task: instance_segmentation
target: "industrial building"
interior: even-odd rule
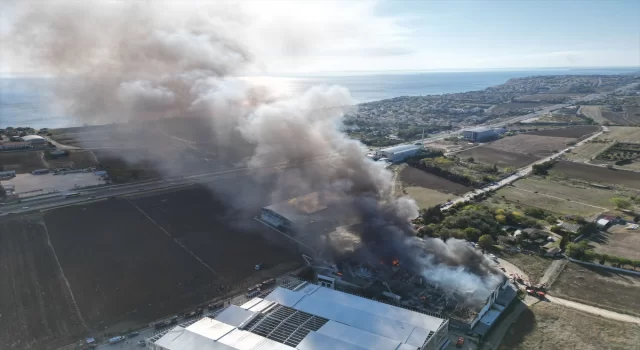
[[[463,138],[476,142],[488,141],[494,139],[507,131],[503,128],[495,128],[479,127],[471,129],[462,131]]]
[[[380,157],[386,158],[390,161],[394,163],[403,161],[410,157],[415,155],[424,148],[420,145],[400,145],[379,150],[376,154]]]
[[[20,137],[23,141],[28,143],[33,146],[42,146],[46,144],[46,140],[42,137],[37,135],[28,135]]]
[[[19,142],[0,142],[0,150],[12,150],[30,148],[31,146],[28,142],[24,142],[23,141]]]
[[[161,350],[259,350],[321,350],[330,349],[353,350],[407,350],[440,349],[447,343],[448,320],[437,316],[410,310],[305,282],[301,282],[290,288],[278,287],[263,298],[256,297],[239,306],[231,305],[214,318],[206,317],[188,326],[177,326],[149,345],[152,349]]]
[[[323,220],[321,213],[328,208],[331,203],[336,199],[335,196],[324,192],[314,192],[306,195],[294,198],[262,208],[261,213],[261,220],[266,223],[276,228],[284,230],[290,230],[298,227],[305,227],[309,225]]]

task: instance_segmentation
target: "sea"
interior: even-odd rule
[[[260,81],[283,87],[289,93],[298,93],[317,85],[340,85],[349,89],[355,101],[361,103],[403,96],[435,95],[479,90],[504,83],[511,78],[539,75],[622,74],[638,72],[638,68],[598,68],[580,69],[558,68],[552,69],[507,70],[452,72],[341,72],[312,76],[280,76],[260,77]],[[77,121],[73,118],[50,109],[54,98],[48,87],[52,83],[51,78],[17,78],[0,78],[0,128],[26,126],[37,128],[53,128],[77,126]]]

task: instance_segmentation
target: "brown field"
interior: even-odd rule
[[[546,302],[539,302],[529,308],[525,309],[516,321],[510,328],[500,346],[500,350],[536,350],[540,349],[557,350],[573,349],[578,350],[627,349],[635,349],[640,342],[640,326],[632,323],[621,322],[608,319],[559,305]]]
[[[549,195],[539,194],[533,193],[535,192],[524,191],[514,187],[504,187],[496,192],[496,194],[504,198],[504,200],[521,205],[546,209],[555,213],[565,215],[572,215],[589,216],[600,213],[606,210],[592,206],[579,203],[562,198]]]
[[[537,161],[540,157],[525,154],[510,152],[490,147],[491,146],[485,145],[480,147],[475,148],[462,152],[457,155],[460,157],[474,157],[475,162],[487,164],[495,164],[500,167],[504,168],[508,167],[519,168]]]
[[[164,317],[205,302],[223,294],[223,286],[229,286],[236,293],[252,283],[286,272],[298,264],[298,255],[276,246],[257,234],[258,224],[251,219],[234,222],[222,203],[216,200],[204,189],[198,187],[181,191],[158,194],[150,197],[132,199],[114,199],[51,210],[44,215],[52,242],[76,298],[80,311],[90,328],[99,329],[106,327],[126,328]],[[264,269],[256,272],[253,265],[264,262]]]
[[[505,103],[497,105],[491,109],[491,114],[496,115],[500,115],[508,112],[512,110],[530,109],[534,109],[542,106],[546,106],[546,103],[530,102],[514,102],[512,103]]]
[[[591,105],[589,106],[585,105],[580,108],[579,112],[586,117],[591,119],[595,122],[599,124],[602,124],[606,122],[609,122],[609,120],[603,117],[601,111],[601,106],[595,105]]]
[[[510,152],[520,153],[540,157],[548,156],[568,147],[568,144],[575,141],[575,139],[571,138],[540,136],[529,134],[520,134],[515,136],[505,137],[489,144],[488,147],[500,150],[507,150]]]
[[[604,118],[608,120],[611,124],[616,125],[630,125],[629,121],[625,118],[625,113],[623,112],[615,112],[607,110],[602,110],[601,113],[603,117]]]
[[[640,173],[621,170],[615,170],[602,167],[565,161],[558,161],[551,170],[551,174],[569,178],[582,180],[587,182],[620,185],[631,188],[640,189]]]
[[[527,133],[527,135],[534,135],[552,137],[568,138],[572,138],[577,139],[587,135],[592,134],[596,132],[600,129],[598,126],[590,125],[585,125],[583,126],[578,126],[562,128],[537,131]]]
[[[42,152],[34,151],[24,151],[20,152],[0,152],[0,169],[4,171],[7,170],[14,170],[18,173],[28,173],[34,170],[41,169],[45,167],[42,161]]]
[[[447,193],[460,194],[466,193],[470,188],[438,176],[415,168],[407,165],[401,172],[400,175],[401,180],[406,187],[423,187]]]
[[[414,199],[420,208],[426,208],[445,203],[450,200],[454,199],[456,197],[450,194],[444,193],[428,188],[413,186],[403,188],[410,197]]]
[[[640,297],[640,277],[628,274],[618,273],[603,268],[580,265],[576,263],[568,263],[551,287],[550,294],[558,297],[593,306],[611,310],[616,312],[640,316]]]
[[[22,219],[1,219],[0,224],[0,349],[51,349],[74,341],[83,334],[84,329],[72,302],[69,292],[48,242],[46,233],[42,225]]]
[[[625,257],[634,260],[640,260],[640,230],[627,230],[624,225],[614,225],[605,232],[601,231],[596,235],[591,235],[589,238],[590,244],[594,246],[594,250],[598,253],[602,254],[606,254],[619,257]]]
[[[625,118],[630,124],[634,124],[635,125],[640,124],[640,107],[638,106],[625,106]]]

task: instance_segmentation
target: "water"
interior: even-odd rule
[[[357,102],[365,102],[409,95],[429,95],[481,90],[487,87],[501,84],[512,78],[540,75],[569,74],[619,74],[637,71],[637,69],[540,69],[538,70],[467,72],[388,73],[366,74],[361,73],[325,76],[289,77],[269,77],[262,80],[263,83],[274,83],[285,88],[287,93],[295,93],[303,91],[315,85],[341,85],[347,87]],[[53,98],[46,87],[52,82],[47,79],[3,78],[0,81],[0,128],[11,126],[30,126],[36,128],[48,127],[50,128],[74,126],[74,120],[52,110],[49,103]]]

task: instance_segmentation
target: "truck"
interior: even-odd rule
[[[39,169],[32,171],[33,176],[34,175],[38,175],[47,174],[51,171],[48,169]]]
[[[115,344],[124,341],[126,338],[123,336],[115,336],[117,337],[110,338],[108,341],[109,344]]]

